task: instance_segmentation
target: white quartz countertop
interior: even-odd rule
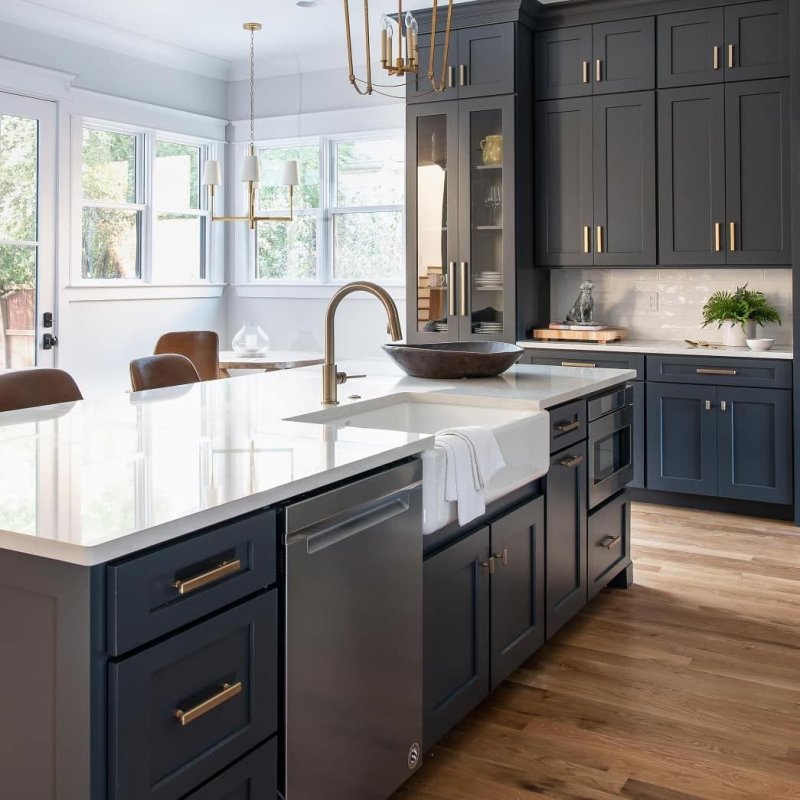
[[[321,409],[321,367],[311,367],[129,395],[117,395],[74,403],[0,414],[0,548],[83,565],[103,563],[326,486],[416,454],[433,445],[432,436],[346,427],[338,430],[323,425],[289,422],[284,419]],[[386,360],[340,363],[349,374],[367,373],[369,378],[351,381],[338,389],[342,404],[355,403],[351,394],[367,400],[402,392],[433,392],[466,396],[502,397],[529,401],[533,409],[544,409],[605,389],[635,376],[632,371],[519,366],[495,379],[451,382],[411,379]]]
[[[609,353],[634,353],[658,355],[682,355],[710,357],[724,357],[793,360],[792,347],[776,347],[768,351],[753,351],[748,348],[728,347],[713,348],[693,347],[682,341],[634,340],[605,344],[577,342],[553,342],[534,340],[524,340],[517,343],[521,347],[532,350],[575,351]]]

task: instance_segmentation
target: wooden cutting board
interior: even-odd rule
[[[625,340],[629,330],[622,328],[608,328],[598,331],[560,330],[548,329],[534,329],[533,338],[537,340],[563,341],[586,342],[604,344]]]

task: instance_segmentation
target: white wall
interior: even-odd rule
[[[720,341],[720,335],[714,326],[702,329],[702,308],[708,296],[719,290],[732,290],[747,283],[750,289],[763,291],[770,302],[776,306],[783,319],[783,326],[767,326],[763,335],[776,338],[777,344],[790,346],[792,342],[793,316],[792,309],[792,269],[656,269],[576,270],[553,270],[551,274],[551,308],[553,321],[562,318],[570,310],[579,293],[579,283],[590,279],[595,285],[595,317],[598,322],[629,328],[629,338],[680,341],[686,338],[703,338],[709,341]],[[658,312],[648,311],[647,293],[658,292]]]

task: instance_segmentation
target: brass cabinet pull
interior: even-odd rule
[[[736,235],[736,222],[730,222],[729,229],[729,235],[730,239],[729,246],[731,252],[735,252],[737,248]]]
[[[463,87],[467,85],[468,81],[467,66],[462,63],[459,67],[459,85]]]
[[[711,411],[712,409],[712,404],[710,400],[706,400],[704,404],[705,410],[707,411]]]
[[[721,66],[721,51],[719,46],[714,46],[713,51],[713,70],[719,70]]]
[[[597,226],[596,233],[596,249],[597,253],[602,254],[603,252],[603,230],[602,226]]]
[[[504,548],[501,552],[493,555],[493,559],[501,561],[503,567],[507,567],[509,562],[508,553],[508,549]]]
[[[458,314],[456,299],[456,275],[457,263],[453,261],[448,264],[448,290],[449,312],[449,317],[454,317]]]
[[[602,63],[601,59],[596,59],[596,73],[595,77],[597,82],[602,82]]]
[[[737,376],[737,369],[711,368],[697,368],[696,374],[701,375],[724,376]]]
[[[559,461],[559,465],[566,468],[572,469],[578,466],[584,462],[584,458],[581,454],[577,456],[567,456]]]
[[[221,691],[204,701],[186,711],[178,709],[174,712],[175,716],[183,727],[202,717],[215,708],[227,702],[243,692],[243,682],[238,682],[232,685],[227,683],[222,685]]]
[[[616,547],[621,543],[622,539],[621,534],[616,536],[610,536],[604,537],[599,543],[598,545],[610,550]]]
[[[558,431],[562,433],[566,433],[574,431],[580,429],[580,421],[576,420],[575,421],[565,422],[559,423],[554,426]]]
[[[587,85],[590,81],[590,65],[589,61],[582,61],[582,82]]]
[[[591,253],[591,226],[584,226],[583,233],[583,252],[587,254]]]
[[[490,557],[487,561],[480,564],[481,569],[487,571],[491,575],[495,574],[495,557]]]
[[[447,84],[448,88],[455,88],[455,66],[448,66],[448,73]]]
[[[723,412],[727,412],[728,408],[727,407],[727,401],[721,401],[720,404],[720,410]]]
[[[467,262],[461,262],[460,266],[461,270],[460,281],[460,315],[465,317],[469,315],[469,286],[470,286]]]
[[[718,222],[715,225],[715,252],[722,252],[722,224]]]
[[[177,580],[172,584],[181,596],[186,595],[203,587],[221,580],[240,571],[242,567],[241,561],[238,559],[231,561],[226,561],[213,569],[189,579],[185,580]]]
[[[728,68],[733,69],[735,66],[735,47],[732,43],[728,45]]]
[[[587,368],[596,368],[596,364],[589,362],[563,361],[561,363],[561,367]]]

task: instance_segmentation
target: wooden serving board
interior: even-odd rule
[[[562,341],[586,342],[604,344],[625,340],[628,332],[626,328],[609,328],[599,331],[556,330],[547,328],[549,329],[534,329],[533,334],[533,338],[537,340]]]

